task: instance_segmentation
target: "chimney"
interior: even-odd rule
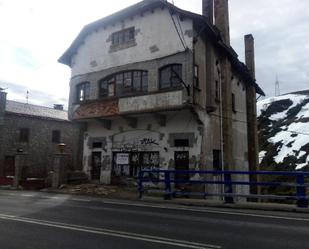
[[[245,46],[245,61],[246,65],[248,68],[250,72],[252,77],[255,79],[255,63],[254,46],[254,39],[252,35],[253,34],[248,34],[244,36]]]
[[[221,33],[222,37],[224,41],[227,45],[230,45],[230,40],[229,21],[229,15],[228,0],[214,0],[214,5],[215,21],[215,25],[219,30]]]
[[[214,0],[202,0],[202,12],[203,16],[205,16],[210,23],[213,24],[214,24]]]
[[[54,109],[57,110],[64,110],[64,106],[61,104],[54,104]]]

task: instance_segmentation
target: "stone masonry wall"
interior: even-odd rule
[[[2,128],[2,139],[0,155],[0,174],[3,174],[5,156],[14,156],[18,149],[23,149],[24,152],[28,154],[27,159],[27,171],[30,176],[45,176],[52,168],[53,156],[57,149],[57,143],[52,143],[52,130],[61,130],[61,135],[60,142],[66,143],[66,152],[71,155],[70,162],[70,167],[73,169],[81,169],[81,159],[82,149],[80,128],[78,124],[72,124],[72,122],[48,120],[37,118],[7,114],[6,113],[4,120],[4,124]],[[19,142],[20,130],[22,128],[29,128],[29,142]]]

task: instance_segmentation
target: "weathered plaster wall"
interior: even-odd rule
[[[5,156],[13,156],[17,154],[17,149],[21,148],[28,154],[27,159],[28,172],[33,175],[40,174],[45,174],[52,169],[53,155],[57,150],[57,144],[52,143],[52,130],[61,130],[61,142],[67,144],[66,151],[67,153],[71,154],[70,166],[75,169],[81,169],[81,157],[82,145],[80,142],[80,127],[69,122],[62,122],[28,117],[5,114],[2,136],[0,163],[0,169],[3,170],[3,165]],[[29,128],[30,132],[28,143],[19,142],[20,128]]]
[[[164,93],[154,94],[128,98],[123,98],[119,99],[119,110],[120,114],[128,112],[151,111],[160,109],[178,107],[184,104],[186,99],[186,98],[183,97],[184,92],[180,90],[181,91],[175,91]]]
[[[155,116],[148,114],[137,116],[137,128],[131,128],[123,118],[117,118],[112,120],[111,130],[105,129],[99,122],[95,121],[89,122],[88,129],[85,134],[84,147],[84,170],[90,177],[91,167],[91,155],[92,151],[102,151],[102,163],[101,182],[110,183],[112,151],[130,150],[133,146],[141,151],[155,151],[160,152],[160,167],[163,169],[174,168],[174,151],[189,151],[190,162],[189,169],[197,169],[199,165],[201,150],[201,136],[199,132],[199,126],[191,112],[183,110],[184,111],[170,112],[166,112],[166,126],[160,126]],[[189,139],[189,147],[174,147],[172,140],[178,137],[183,139],[183,135]],[[92,149],[91,144],[97,137],[106,141],[104,148],[98,149]],[[140,142],[145,138],[155,140],[156,144],[145,145]],[[105,163],[110,161],[110,165]]]
[[[192,84],[192,66],[193,60],[191,52],[187,52],[179,53],[169,56],[154,60],[135,63],[124,65],[126,64],[120,64],[116,67],[107,69],[78,76],[72,78],[70,82],[69,112],[69,118],[72,119],[73,117],[73,113],[79,105],[79,103],[76,103],[76,85],[82,82],[86,81],[90,82],[90,100],[98,100],[99,96],[99,81],[109,75],[119,72],[129,70],[144,70],[148,71],[148,93],[154,93],[159,91],[159,69],[166,65],[175,63],[182,64],[182,78],[185,83],[189,85]],[[187,95],[185,90],[183,90],[183,98],[180,103],[181,104],[189,99]]]
[[[157,8],[153,12],[149,11],[142,14],[144,15],[137,15],[132,18],[109,25],[100,29],[85,38],[84,44],[80,46],[77,52],[72,59],[72,77],[109,68],[115,67],[121,65],[144,61],[151,60],[184,51],[184,48],[178,35],[169,12],[166,8],[163,9]],[[111,34],[130,27],[135,27],[135,44],[128,48],[116,51],[111,51]],[[180,23],[184,36],[185,43],[188,48],[192,49],[192,33],[193,27],[192,20],[188,19],[183,19]],[[177,26],[179,26],[176,15],[173,15],[174,19]]]

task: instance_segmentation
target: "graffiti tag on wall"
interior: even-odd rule
[[[79,108],[74,112],[73,117],[75,119],[90,118],[111,116],[119,114],[118,101],[114,100],[110,101],[99,102],[89,103],[85,103],[81,104]]]

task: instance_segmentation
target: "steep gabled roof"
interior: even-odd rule
[[[84,41],[87,36],[93,32],[103,27],[112,23],[152,9],[158,7],[167,7],[170,11],[179,13],[179,14],[192,19],[195,23],[203,26],[202,31],[207,33],[221,50],[225,52],[230,60],[234,68],[243,77],[245,81],[251,84],[255,85],[257,93],[261,95],[265,96],[265,94],[261,88],[257,85],[255,79],[253,79],[246,65],[239,61],[237,53],[233,49],[232,47],[225,44],[217,27],[209,23],[207,19],[202,15],[191,12],[181,9],[170,3],[165,0],[145,0],[119,11],[113,14],[98,20],[87,25],[83,27],[83,28],[70,46],[58,60],[58,62],[65,64],[70,66],[72,56],[77,52],[78,48]]]
[[[5,110],[7,113],[14,114],[22,116],[26,116],[39,118],[52,120],[61,121],[69,121],[67,111],[61,110],[57,110],[52,108],[24,103],[8,100],[6,102],[6,108]]]

